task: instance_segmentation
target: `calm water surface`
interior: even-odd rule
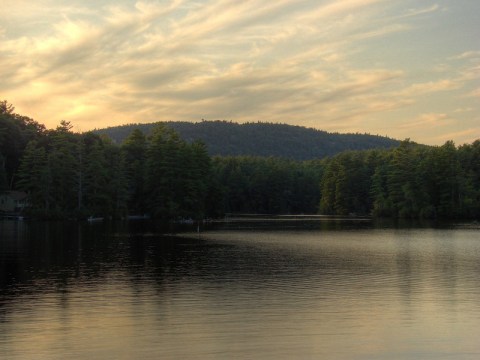
[[[235,226],[202,232],[200,238],[196,234],[171,237],[162,236],[156,229],[141,223],[119,224],[53,224],[0,221],[0,358],[5,359],[480,359],[480,230],[464,228],[375,228],[369,225],[290,227]]]

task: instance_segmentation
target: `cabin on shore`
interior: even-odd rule
[[[21,214],[28,204],[27,197],[28,197],[25,192],[17,191],[6,191],[1,193],[0,194],[0,213],[11,214]]]

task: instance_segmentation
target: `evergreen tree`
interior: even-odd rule
[[[201,219],[205,217],[206,213],[206,205],[207,197],[210,191],[211,171],[211,161],[204,142],[197,141],[184,148],[184,159],[183,176],[185,179],[185,192],[181,206],[185,217],[191,217],[197,219]]]
[[[339,165],[336,160],[331,160],[327,165],[320,184],[321,190],[321,199],[319,208],[321,214],[330,215],[335,214],[335,206],[336,198],[335,200],[336,190],[336,175],[339,169]]]
[[[124,217],[127,213],[128,185],[125,172],[125,165],[124,158],[122,155],[121,149],[108,141],[104,140],[104,153],[107,169],[107,185],[104,191],[106,192],[108,200],[106,210],[108,214],[116,218]]]
[[[15,188],[16,174],[25,148],[28,143],[33,140],[39,140],[44,136],[45,130],[44,126],[27,117],[16,114],[14,106],[5,101],[0,101],[0,156],[2,160],[0,163],[1,168],[0,174],[6,183],[6,188]]]
[[[2,154],[0,152],[0,192],[4,191],[8,189],[7,181],[7,177],[5,169],[5,160]]]
[[[458,150],[458,159],[461,165],[463,176],[459,178],[460,184],[460,191],[459,195],[460,203],[460,216],[470,218],[480,219],[480,139],[469,145],[463,145]]]
[[[106,161],[102,142],[94,142],[87,150],[85,159],[84,185],[86,201],[86,207],[92,216],[106,216],[109,212],[109,201],[107,192],[107,188],[109,185],[107,161]]]
[[[48,155],[48,160],[51,177],[51,188],[56,190],[52,192],[51,211],[53,217],[63,218],[68,217],[74,217],[78,209],[78,170],[80,166],[80,160],[78,154],[80,153],[79,146],[80,141],[79,136],[70,132],[71,127],[70,123],[63,121],[57,129],[49,132]]]
[[[213,181],[217,183],[216,188],[216,194],[223,194],[222,209],[225,213],[253,213],[276,214],[303,213],[316,213],[318,204],[320,192],[318,186],[321,176],[318,171],[319,165],[313,162],[307,163],[293,161],[284,159],[253,157],[215,157],[212,164],[213,172]]]
[[[181,164],[180,149],[183,145],[182,141],[174,131],[162,125],[160,125],[154,129],[150,138],[150,143],[147,152],[146,191],[149,195],[148,200],[148,205],[151,213],[155,218],[171,219],[175,218],[179,213],[179,198],[182,187],[183,178],[179,177]]]
[[[19,180],[17,185],[19,189],[27,192],[31,210],[36,214],[43,216],[47,216],[50,209],[50,199],[52,195],[50,167],[48,162],[46,153],[44,147],[39,147],[37,141],[34,140],[28,143],[21,161],[20,167],[18,173]]]
[[[351,198],[350,194],[349,181],[347,172],[343,164],[339,164],[338,169],[335,175],[335,183],[334,208],[334,215],[347,215],[349,212],[349,203]]]
[[[392,205],[390,200],[388,196],[387,183],[387,164],[381,164],[375,168],[375,171],[372,177],[372,183],[371,192],[373,200],[372,215],[379,217],[390,217],[392,214]]]
[[[406,218],[412,218],[417,217],[418,213],[415,196],[414,186],[415,170],[416,163],[413,154],[413,149],[415,145],[408,139],[401,143],[399,147],[393,150],[392,157],[388,174],[387,182],[389,197],[392,207],[393,215],[397,217]]]
[[[457,159],[456,149],[454,144],[452,141],[448,141],[441,147],[437,149],[437,167],[442,170],[437,175],[436,182],[439,194],[438,214],[442,217],[449,218],[454,218],[458,215],[457,210],[459,206],[459,179],[462,177],[460,165]]]
[[[145,135],[138,129],[134,129],[122,145],[122,152],[123,162],[125,169],[125,178],[127,190],[127,203],[128,209],[131,214],[144,214],[146,211],[146,199],[147,195],[145,191],[145,187],[147,142]]]

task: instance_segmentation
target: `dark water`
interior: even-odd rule
[[[159,235],[158,231],[140,223],[120,224],[52,224],[0,221],[0,358],[5,359],[480,359],[480,230],[465,228],[374,228],[367,224],[296,227],[239,226],[203,232],[200,236],[167,237]]]

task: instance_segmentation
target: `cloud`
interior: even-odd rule
[[[403,15],[403,17],[414,17],[420,15],[422,15],[438,11],[440,8],[441,7],[437,4],[435,4],[431,6],[426,8],[416,9],[418,8],[408,9],[406,13],[406,14]]]
[[[348,80],[342,83],[333,85],[332,89],[328,89],[326,94],[319,101],[328,102],[334,100],[344,101],[350,97],[353,96],[367,93],[376,88],[378,88],[400,77],[403,73],[396,71],[380,70],[356,71],[347,72]]]
[[[369,6],[373,5],[377,3],[383,2],[383,0],[340,0],[338,1],[332,1],[325,5],[318,7],[316,10],[309,13],[304,16],[304,20],[310,20],[314,19],[316,20],[340,16],[345,16],[350,14],[354,11],[358,11]]]
[[[459,131],[451,132],[444,133],[433,138],[434,143],[444,143],[453,139],[458,139],[455,141],[457,145],[466,144],[470,144],[475,141],[480,139],[480,127],[476,126],[476,127],[467,128],[467,129]]]
[[[380,28],[375,29],[361,33],[358,34],[353,37],[359,40],[362,39],[367,39],[377,37],[381,37],[390,34],[399,32],[403,32],[408,30],[411,29],[411,26],[404,24],[390,24],[392,25],[387,25]]]
[[[457,89],[461,86],[457,81],[449,79],[441,79],[443,80],[432,81],[421,83],[416,83],[409,86],[401,91],[400,94],[404,96],[409,96],[411,97],[426,94]]]
[[[460,60],[469,59],[476,59],[480,58],[480,51],[467,51],[451,58],[452,59]]]
[[[453,111],[456,113],[461,113],[470,112],[474,111],[474,108],[470,107],[466,107],[468,108],[458,108]]]
[[[467,108],[478,109],[478,105],[469,103],[478,97],[475,82],[478,78],[478,51],[467,47],[456,56],[448,55],[433,59],[431,65],[414,63],[415,59],[403,61],[386,56],[390,51],[402,54],[402,45],[391,39],[408,38],[408,43],[417,46],[410,40],[436,16],[419,16],[438,12],[440,5],[416,8],[383,0],[281,0],[273,2],[254,0],[239,1],[225,0],[197,2],[188,0],[152,1],[74,0],[70,1],[50,0],[5,0],[12,12],[0,15],[0,91],[17,109],[54,127],[60,119],[70,120],[85,129],[128,122],[171,120],[189,120],[226,118],[241,122],[263,120],[294,123],[334,130],[359,131],[396,117],[401,110],[416,111],[412,118],[426,124],[423,114],[454,113],[454,109]],[[446,97],[452,99],[454,93],[456,102],[450,111],[431,108],[433,96],[443,104]]]
[[[409,129],[424,129],[426,128],[430,129],[445,126],[449,124],[452,120],[447,114],[443,113],[425,113],[420,115],[413,121],[402,123],[398,128]]]
[[[480,98],[480,88],[478,88],[472,91],[467,95],[471,96],[469,97]]]

